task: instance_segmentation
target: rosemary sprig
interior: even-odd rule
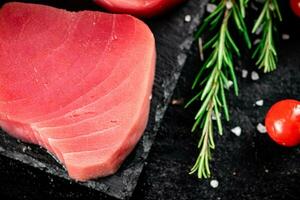
[[[277,0],[265,0],[263,8],[252,30],[252,33],[259,32],[260,32],[261,29],[261,40],[258,44],[253,54],[252,59],[256,58],[257,59],[256,64],[260,70],[262,68],[265,73],[270,72],[276,69],[277,61],[277,54],[276,49],[274,45],[274,40],[273,36],[275,29],[274,21],[277,17],[279,21],[282,21],[282,19]]]
[[[229,121],[229,114],[226,97],[226,93],[228,92],[230,82],[232,81],[234,88],[235,94],[238,95],[238,86],[235,74],[233,58],[233,54],[240,56],[240,52],[230,33],[232,31],[229,26],[230,21],[234,22],[239,32],[243,34],[246,44],[250,49],[251,45],[244,19],[247,0],[221,0],[214,11],[206,18],[196,35],[196,39],[199,39],[203,32],[209,26],[208,31],[217,33],[207,41],[203,47],[204,51],[209,50],[210,55],[201,67],[199,72],[196,77],[192,87],[194,89],[199,89],[196,95],[187,103],[186,107],[188,106],[197,100],[200,100],[201,105],[195,117],[195,122],[191,132],[199,131],[200,135],[200,139],[198,145],[200,151],[196,161],[190,172],[191,174],[197,172],[199,178],[205,178],[210,177],[211,174],[209,164],[211,157],[211,150],[215,148],[214,137],[214,123],[212,119],[213,114],[215,116],[218,132],[221,136],[223,132],[221,116],[222,110],[225,114],[225,119]]]

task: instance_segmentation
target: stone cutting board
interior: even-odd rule
[[[193,41],[193,33],[201,20],[207,0],[190,0],[185,3],[168,14],[146,21],[155,35],[158,55],[157,62],[157,66],[150,116],[149,122],[146,130],[142,138],[135,149],[126,160],[117,173],[111,176],[78,184],[91,188],[101,193],[105,196],[110,196],[119,199],[128,199],[132,194],[136,185],[155,137],[176,84],[186,60],[189,50]],[[1,130],[0,135],[0,155],[19,161],[27,165],[44,171],[45,172],[71,181],[63,167],[58,163],[45,151],[37,146],[24,143],[9,136]],[[82,0],[24,0],[21,2],[39,3],[74,11],[79,10],[100,10],[100,8],[92,3],[92,1]],[[191,21],[186,23],[185,19],[186,14],[191,16]],[[0,6],[9,1],[9,0],[0,1]]]

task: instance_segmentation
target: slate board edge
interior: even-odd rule
[[[146,130],[141,140],[135,149],[143,148],[142,159],[132,167],[134,169],[127,170],[123,170],[115,175],[98,180],[86,182],[87,183],[78,183],[84,186],[95,189],[108,195],[120,199],[126,199],[131,196],[137,183],[139,175],[142,171],[145,161],[148,155],[163,117],[176,85],[187,57],[187,54],[192,44],[193,40],[192,36],[195,29],[200,23],[200,20],[204,12],[204,5],[206,5],[207,0],[199,2],[195,0],[187,2],[185,5],[177,15],[178,20],[183,22],[176,24],[178,30],[186,30],[185,37],[182,42],[173,47],[179,50],[177,55],[177,59],[174,66],[170,63],[173,71],[169,74],[171,75],[164,80],[162,85],[158,85],[163,88],[164,96],[163,100],[159,102],[154,111],[154,121],[155,123],[151,130]],[[56,167],[53,169],[54,166],[50,164],[42,162],[35,158],[22,152],[23,151],[18,152],[7,149],[0,144],[0,154],[36,168],[46,171],[47,173],[55,175],[65,179],[70,180],[64,169],[60,167]],[[120,177],[124,180],[123,176],[131,176],[135,171],[134,179],[126,178],[132,181],[125,182],[121,185],[115,187],[123,187],[123,192],[120,193],[116,192],[116,188],[109,187],[106,185],[114,185],[109,182],[114,183],[114,178],[119,179]],[[191,15],[192,19],[191,23],[184,23],[184,16],[187,14]],[[1,134],[1,136],[6,138],[10,136]],[[156,82],[156,86],[161,83]],[[160,64],[158,60],[158,69]],[[196,5],[198,9],[194,9]],[[153,100],[155,100],[155,96],[153,96]],[[18,142],[22,144],[19,140]],[[24,144],[25,148],[26,144]]]

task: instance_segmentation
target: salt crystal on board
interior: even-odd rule
[[[216,112],[212,112],[211,118],[213,119],[211,120],[217,120],[215,113]],[[221,117],[221,113],[218,113],[219,119]]]
[[[217,188],[219,186],[219,182],[216,180],[211,180],[210,182],[210,186],[213,188]]]
[[[255,104],[258,106],[263,106],[264,102],[263,100],[257,100]]]
[[[253,71],[252,71],[251,75],[251,79],[255,81],[258,80],[259,80],[259,74],[257,72]]]
[[[231,130],[232,133],[239,137],[240,136],[242,131],[241,127],[238,126],[232,129]]]
[[[288,34],[282,34],[282,39],[285,40],[289,40],[290,39],[290,35]]]
[[[242,71],[242,78],[247,78],[248,74],[248,71],[244,69]]]
[[[263,124],[259,123],[257,126],[257,130],[261,133],[266,133],[267,132],[266,128]]]
[[[227,84],[227,88],[229,89],[233,84],[233,83],[230,79]]]
[[[206,7],[206,11],[209,13],[211,13],[218,7],[214,4],[208,3]]]
[[[185,22],[190,22],[191,20],[191,15],[186,15],[184,19]]]

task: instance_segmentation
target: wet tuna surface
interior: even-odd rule
[[[214,152],[212,166],[213,177],[209,180],[199,180],[193,175],[188,175],[188,171],[196,158],[197,154],[196,146],[198,138],[189,133],[197,106],[185,110],[182,105],[174,105],[170,104],[163,120],[157,136],[135,190],[131,199],[136,200],[144,199],[148,200],[167,199],[181,200],[202,199],[223,199],[227,200],[236,199],[262,199],[266,200],[281,199],[295,200],[300,198],[299,186],[300,182],[300,148],[284,148],[277,145],[270,140],[267,135],[257,131],[256,127],[258,123],[263,122],[264,116],[269,107],[276,101],[287,98],[300,99],[300,20],[292,16],[287,8],[282,11],[286,20],[280,32],[290,34],[290,40],[283,41],[279,38],[279,63],[278,70],[268,75],[260,74],[260,79],[256,81],[251,80],[250,76],[252,71],[259,72],[248,59],[238,63],[237,70],[240,92],[239,97],[229,95],[229,100],[231,115],[231,121],[224,124],[225,132],[222,137],[216,136],[217,148]],[[40,166],[34,167],[25,164],[29,158],[25,156],[12,159],[1,155],[0,160],[0,195],[6,199],[10,198],[19,199],[39,199],[47,197],[54,199],[111,199],[93,188],[81,185],[40,170]],[[199,62],[197,56],[197,51],[194,46],[187,54],[178,56],[180,58],[189,57],[184,67],[173,97],[174,100],[186,100],[191,97],[190,87]],[[31,156],[32,150],[36,158],[44,163],[48,163],[51,158],[37,149],[28,149],[28,146],[9,139],[7,145],[19,145],[6,148]],[[240,137],[235,136],[230,130],[239,125],[243,131]],[[153,27],[160,31],[166,31],[170,28],[150,22]],[[131,166],[137,153],[133,153],[124,166]],[[134,176],[126,176],[126,182],[120,182],[130,187]],[[212,188],[209,183],[212,179],[217,180],[219,184],[217,188]],[[247,69],[249,73],[247,78],[242,78],[242,69]],[[264,100],[264,105],[260,107],[254,105],[257,100]],[[146,143],[139,143],[149,151],[150,146]],[[55,162],[50,162],[51,166],[61,170]],[[0,145],[0,153],[4,154],[5,149]],[[187,13],[183,13],[180,17],[182,21]],[[161,39],[157,38],[159,42],[172,36]],[[164,82],[169,86],[174,84]],[[134,171],[140,174],[139,170]],[[167,58],[166,62],[171,62]]]

